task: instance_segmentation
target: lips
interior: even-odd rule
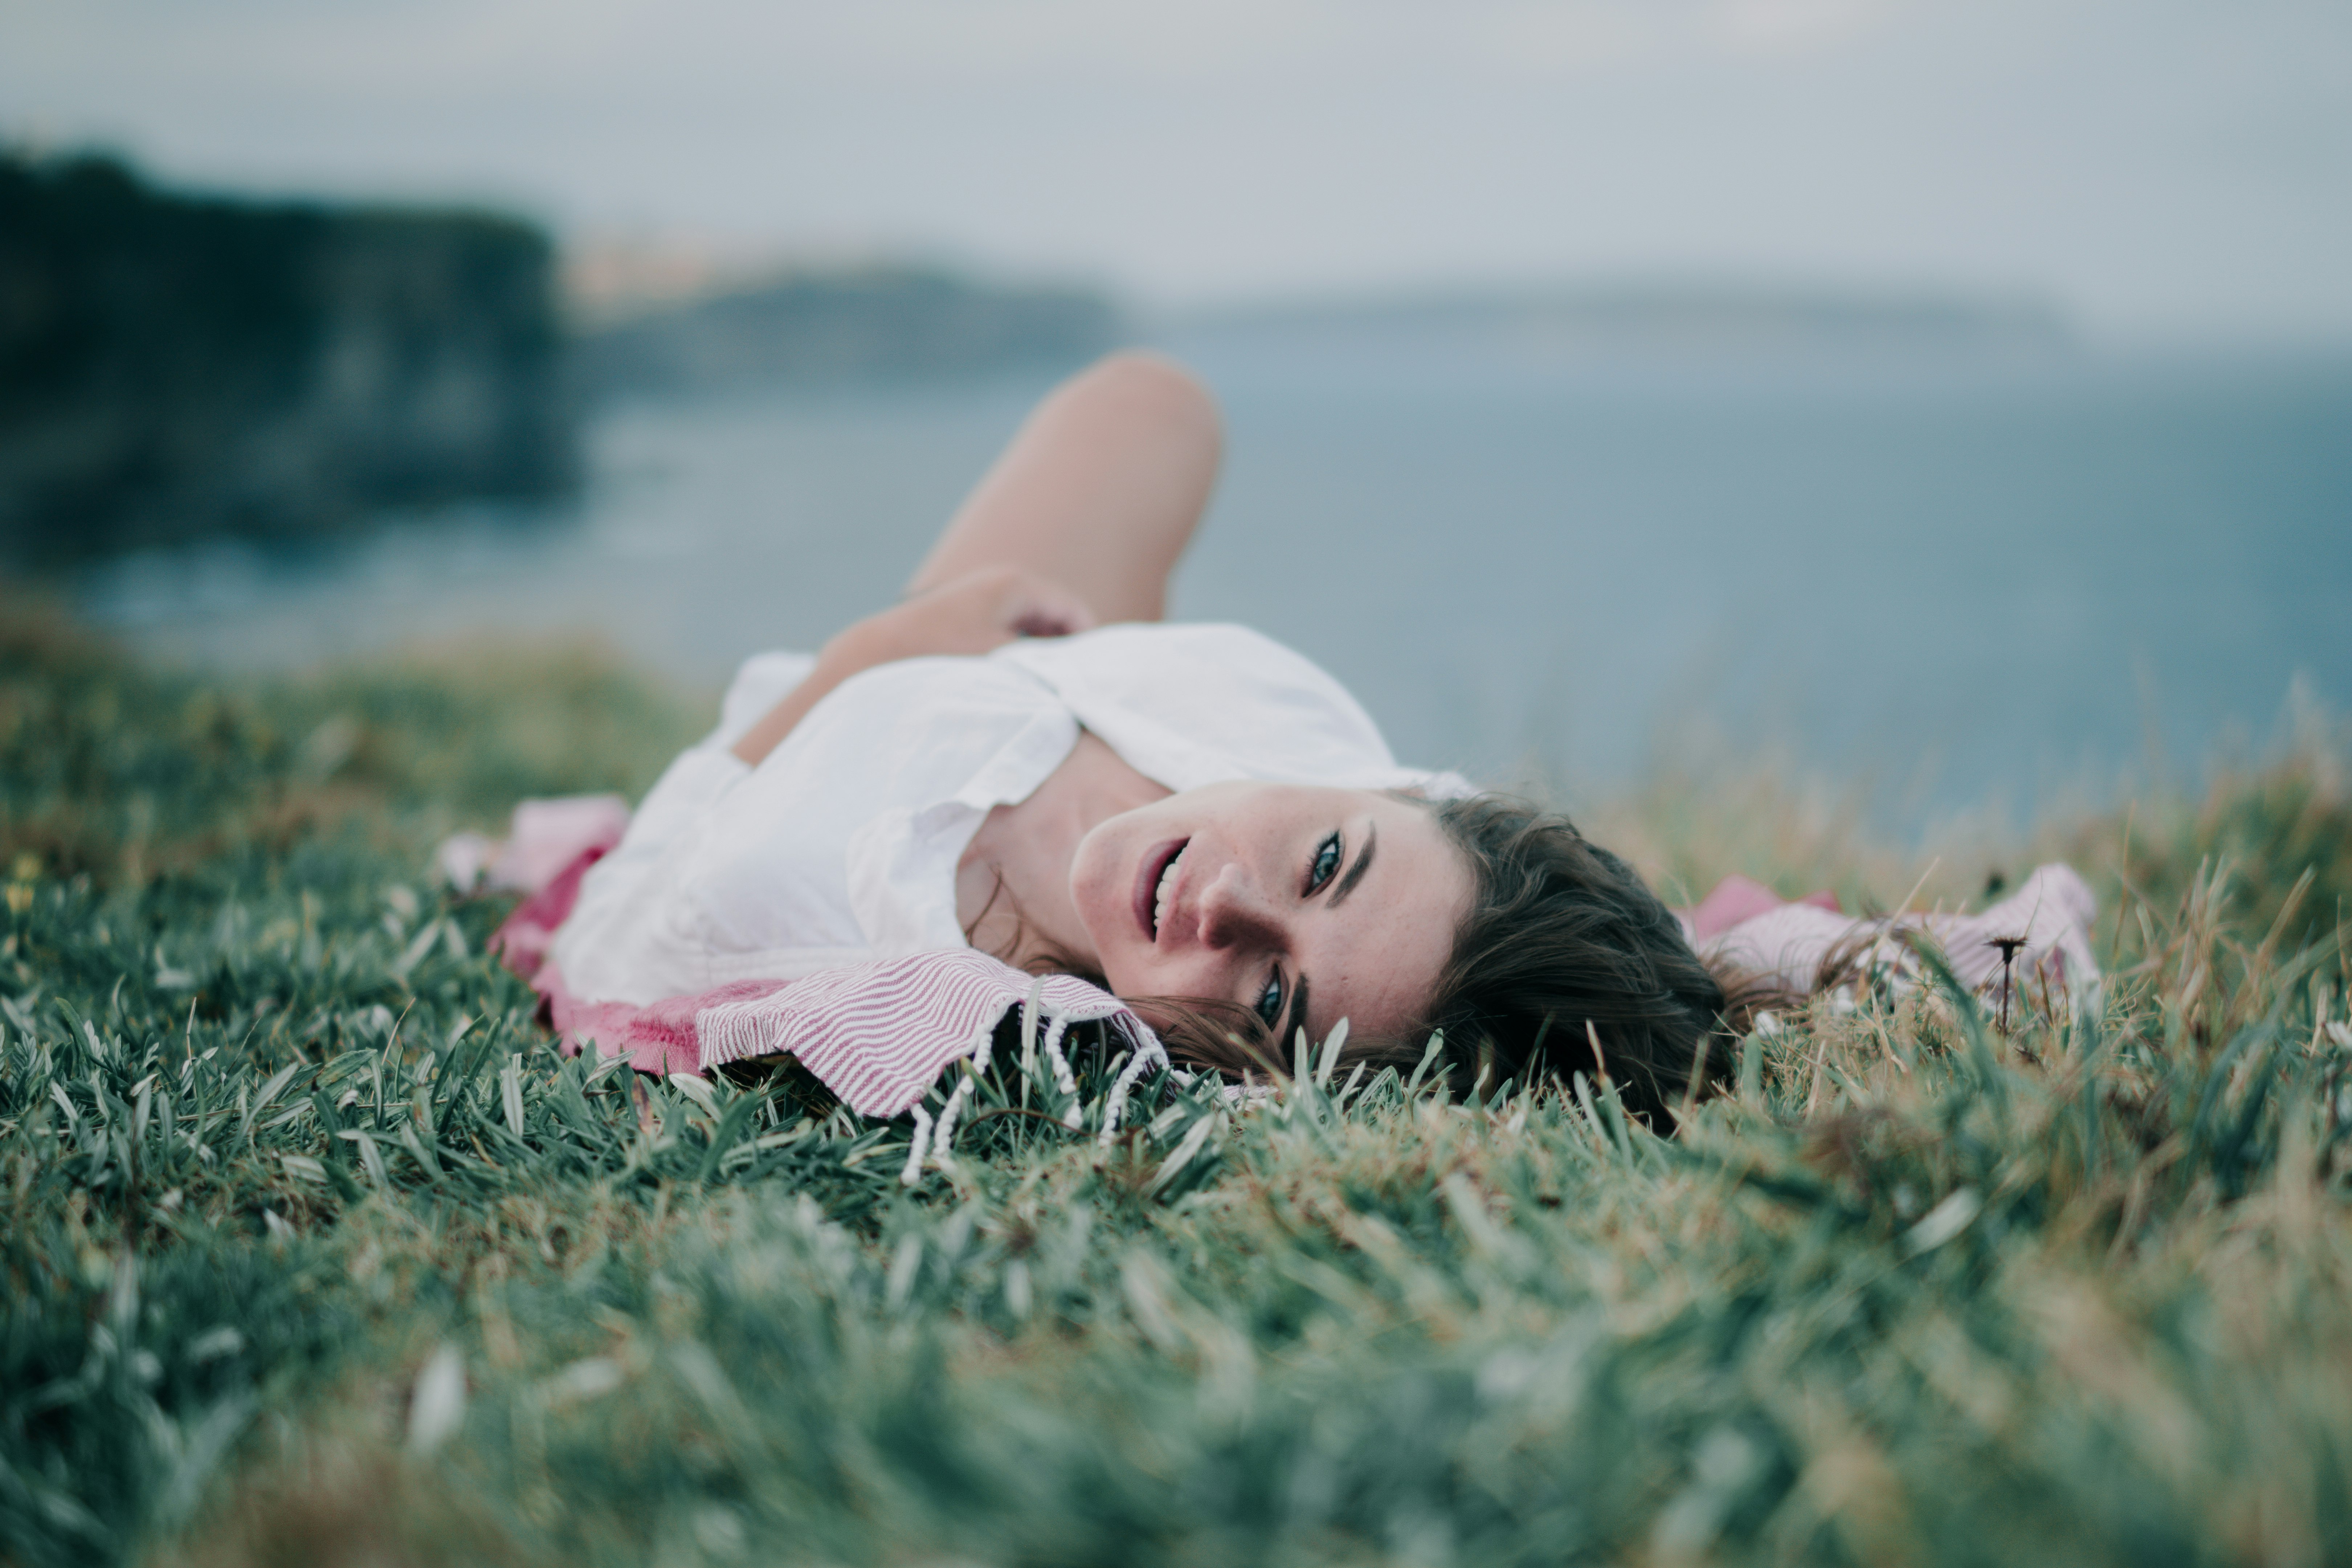
[[[1158,908],[1160,886],[1171,865],[1183,851],[1190,841],[1188,837],[1169,840],[1156,846],[1141,861],[1133,895],[1133,907],[1139,929],[1148,942],[1157,942],[1159,932]]]

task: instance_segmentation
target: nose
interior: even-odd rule
[[[1213,950],[1269,943],[1280,934],[1277,912],[1270,900],[1236,865],[1227,865],[1201,893],[1199,925],[1202,942]]]

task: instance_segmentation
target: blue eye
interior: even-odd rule
[[[1262,1020],[1269,1029],[1276,1027],[1281,1013],[1283,998],[1283,990],[1280,973],[1277,970],[1269,979],[1255,1005],[1255,1009]]]
[[[1338,872],[1343,857],[1343,846],[1339,833],[1334,831],[1318,846],[1310,868],[1307,889],[1309,895],[1318,890]]]

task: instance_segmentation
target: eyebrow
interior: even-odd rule
[[[1377,825],[1368,823],[1363,847],[1354,865],[1346,871],[1335,887],[1328,908],[1336,908],[1343,902],[1361,880],[1373,858],[1377,843]],[[1303,973],[1298,976],[1282,1039],[1285,1044],[1295,1038],[1298,1030],[1307,1026],[1308,984]]]
[[[1286,1026],[1277,1043],[1277,1060],[1281,1052],[1290,1049],[1299,1031],[1306,1028],[1308,994],[1308,984],[1303,973],[1295,985],[1292,1003],[1286,1020]]]
[[[1376,826],[1368,824],[1363,848],[1356,862],[1343,876],[1334,889],[1328,907],[1335,908],[1344,902],[1364,876],[1374,857],[1377,841]]]

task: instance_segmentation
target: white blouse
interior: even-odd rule
[[[1084,726],[1139,772],[1173,791],[1243,778],[1361,788],[1414,788],[1436,797],[1471,793],[1459,775],[1399,767],[1369,716],[1332,677],[1297,653],[1239,626],[1127,624],[1057,639],[1022,639],[984,657],[924,657],[864,670],[828,693],[755,769],[728,749],[814,668],[808,655],[763,652],[742,665],[725,696],[719,728],[672,763],[638,809],[622,842],[590,871],[551,952],[573,995],[640,1005],[747,978],[797,978],[828,967],[967,944],[955,911],[956,865],[992,807],[1021,802],[1062,763]]]

